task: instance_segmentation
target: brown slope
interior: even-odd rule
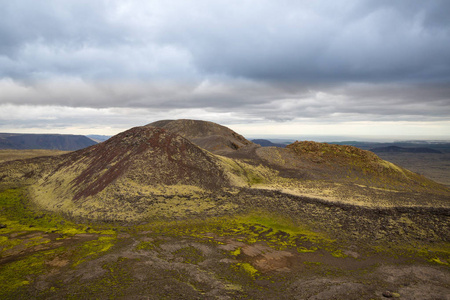
[[[256,149],[256,156],[278,172],[279,177],[288,179],[278,184],[278,188],[282,188],[287,191],[292,191],[296,194],[330,199],[331,200],[361,205],[382,206],[399,206],[403,205],[412,206],[443,206],[448,207],[450,199],[450,190],[444,186],[422,176],[383,160],[373,153],[354,147],[304,141],[293,143],[286,148],[264,147]]]
[[[154,122],[148,125],[163,128],[181,135],[200,147],[214,153],[222,154],[234,151],[246,146],[255,145],[246,139],[241,135],[226,127],[212,122],[196,120],[181,119],[179,120],[165,120]]]
[[[195,194],[213,192],[229,185],[228,180],[216,158],[179,135],[160,128],[144,126],[131,129],[119,134],[100,144],[62,156],[62,162],[31,188],[36,202],[48,209],[60,210],[66,213],[73,211],[78,215],[99,210],[102,217],[112,219],[124,219],[125,217],[117,214],[126,210],[130,210],[128,217],[136,218],[143,215],[157,198],[175,193],[189,197]],[[116,215],[111,215],[112,210]]]

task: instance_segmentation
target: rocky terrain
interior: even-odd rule
[[[285,148],[260,147],[227,128],[210,122],[187,120],[157,122],[123,132],[102,143],[78,151],[56,156],[7,161],[0,164],[0,298],[31,299],[113,298],[126,299],[383,299],[387,297],[406,299],[449,299],[450,226],[450,190],[445,186],[383,160],[371,152],[348,146],[309,142],[296,142]]]
[[[221,154],[236,150],[242,147],[252,145],[253,143],[247,140],[241,135],[228,128],[212,122],[193,120],[186,120],[183,119],[179,120],[165,120],[154,122],[148,125],[149,126],[159,127],[177,133],[186,138],[198,146],[202,148],[217,154]]]

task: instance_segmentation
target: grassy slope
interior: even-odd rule
[[[372,153],[348,146],[341,146],[310,142],[303,142],[290,145],[287,149],[275,148],[258,148],[255,154],[263,160],[265,164],[271,166],[278,174],[259,187],[264,188],[278,189],[290,194],[319,198],[331,201],[373,207],[418,206],[448,207],[450,202],[450,190],[446,187],[436,183],[422,176],[399,167],[378,157]]]

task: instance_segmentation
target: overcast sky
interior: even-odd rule
[[[115,134],[126,129],[162,119],[190,118],[214,121],[230,127],[247,136],[272,134],[307,135],[378,135],[435,137],[450,138],[450,1],[426,0],[286,0],[268,1],[192,0],[139,1],[109,0],[0,0],[0,132],[42,132],[88,134]]]

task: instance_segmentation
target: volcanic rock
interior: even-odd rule
[[[254,145],[253,143],[246,139],[241,135],[226,127],[212,122],[196,120],[179,119],[181,120],[163,120],[152,123],[148,125],[163,128],[181,135],[200,147],[214,153],[221,154],[237,150],[245,146]]]

